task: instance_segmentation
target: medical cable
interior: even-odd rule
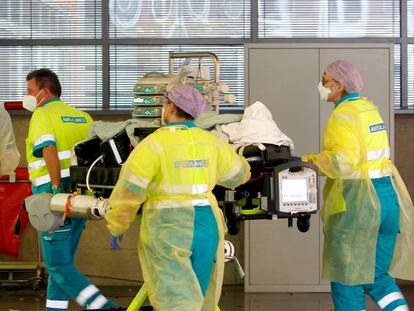
[[[90,192],[94,192],[93,191],[90,186],[89,184],[89,180],[90,174],[93,168],[96,164],[98,162],[104,157],[102,155],[96,159],[91,165],[88,170],[86,177],[86,184],[87,188]]]

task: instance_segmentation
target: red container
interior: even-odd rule
[[[17,168],[15,172],[16,174],[16,182],[8,182],[10,176],[2,176],[0,183],[0,252],[9,256],[18,257],[19,251],[19,243],[20,237],[24,231],[28,223],[28,215],[25,209],[23,209],[23,202],[25,198],[31,195],[31,184],[28,178],[28,173],[27,168]],[[19,220],[20,225],[16,233],[16,224]]]
[[[21,101],[5,101],[4,104],[5,109],[8,110],[23,110],[23,102]]]

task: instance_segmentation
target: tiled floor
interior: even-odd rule
[[[333,310],[330,294],[322,293],[244,293],[242,286],[225,286],[223,292],[220,307],[222,311],[275,311],[279,310],[288,311],[328,311]],[[40,311],[44,310],[44,305],[45,295],[44,291],[40,291],[22,290],[18,291],[6,290],[0,290],[0,311]],[[104,287],[102,289],[107,296],[120,306],[127,306],[132,299],[138,288],[124,287]],[[414,307],[414,287],[403,287],[402,290],[413,309]],[[380,310],[369,300],[367,300],[367,311]],[[76,304],[71,303],[70,310],[81,310]]]

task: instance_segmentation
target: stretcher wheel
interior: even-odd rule
[[[310,226],[310,215],[305,215],[307,216],[302,216],[298,217],[297,222],[297,227],[300,232],[307,232],[309,230]]]
[[[41,287],[40,282],[42,281],[38,280],[34,280],[33,285],[32,283],[32,288],[33,290],[37,290]]]
[[[48,279],[45,275],[41,275],[40,278],[35,279],[32,284],[32,288],[33,290],[37,290],[41,288],[47,289]]]
[[[231,260],[231,258],[234,258],[235,253],[235,249],[233,244],[229,241],[228,240],[224,240],[224,246],[225,262],[227,262]]]

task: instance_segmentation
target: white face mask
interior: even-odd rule
[[[331,89],[324,86],[323,86],[322,82],[319,82],[318,87],[319,92],[321,100],[323,100],[327,101],[329,94],[333,93],[332,92]]]
[[[31,95],[27,95],[23,96],[22,100],[23,104],[23,108],[24,108],[29,111],[33,112],[41,103],[44,99],[44,97],[38,104],[37,98],[39,95],[44,89],[40,90],[36,96]]]

